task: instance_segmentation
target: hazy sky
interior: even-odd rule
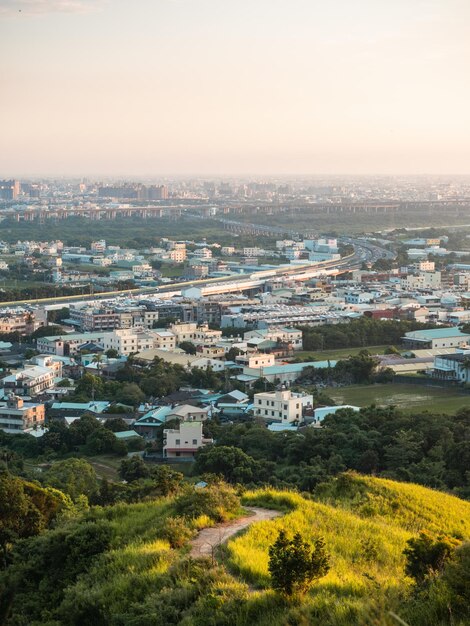
[[[470,0],[0,0],[0,176],[39,174],[139,175],[180,174],[453,173],[470,174]]]

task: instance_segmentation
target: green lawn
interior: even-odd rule
[[[389,346],[386,345],[381,345],[377,346],[373,346],[350,348],[335,349],[319,351],[303,351],[295,352],[294,357],[300,357],[304,359],[308,358],[314,360],[335,360],[358,354],[362,350],[368,350],[373,355],[380,354],[384,354],[385,349]]]
[[[395,384],[357,385],[339,388],[328,388],[324,391],[333,398],[335,402],[361,406],[367,406],[374,404],[381,406],[395,405],[404,410],[413,410],[418,409],[451,414],[464,407],[470,407],[470,395],[460,393],[456,390],[408,384]]]

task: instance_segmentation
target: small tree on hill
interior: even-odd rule
[[[300,533],[296,533],[292,539],[288,539],[285,531],[281,530],[276,541],[269,549],[269,562],[268,566],[272,581],[272,588],[286,596],[301,595],[305,594],[315,581],[326,575],[330,569],[329,560],[329,555],[326,550],[323,538],[317,538],[312,546],[304,541]]]
[[[461,543],[452,537],[442,536],[435,537],[428,531],[421,531],[418,537],[412,538],[407,542],[407,546],[403,553],[406,558],[405,573],[416,580],[417,584],[421,584],[427,580],[440,574],[447,562],[453,558],[456,547]]]

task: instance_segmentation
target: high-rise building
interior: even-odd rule
[[[0,200],[15,200],[18,196],[20,192],[20,185],[19,181],[13,180],[0,180]]]

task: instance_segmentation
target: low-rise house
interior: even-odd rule
[[[313,405],[313,396],[301,393],[295,393],[290,390],[285,389],[280,391],[260,393],[254,395],[254,402],[253,411],[255,417],[260,417],[269,422],[294,423],[302,423],[304,410]]]
[[[236,363],[241,367],[256,368],[262,368],[271,366],[275,365],[275,358],[273,354],[255,353],[247,353],[247,354],[235,356]]]
[[[164,439],[163,454],[165,458],[183,458],[192,459],[200,448],[206,445],[213,443],[213,440],[203,436],[203,424],[199,421],[192,421],[188,422],[182,422],[177,429],[164,429]]]
[[[185,422],[190,421],[205,421],[208,417],[210,413],[210,408],[206,407],[202,408],[187,404],[172,408],[168,414],[166,420],[168,421],[173,419],[177,419]]]

